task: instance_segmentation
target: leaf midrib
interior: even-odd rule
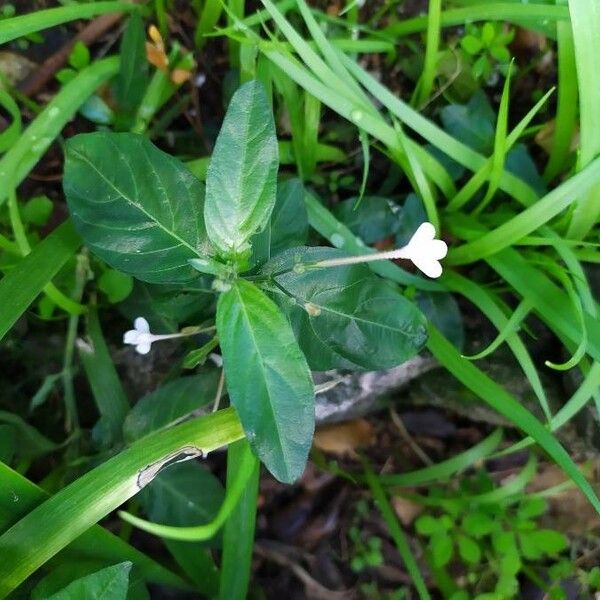
[[[267,394],[269,399],[268,406],[272,414],[273,420],[277,434],[277,440],[283,456],[286,467],[286,471],[288,471],[289,457],[283,444],[281,443],[283,439],[271,398],[272,398],[268,384],[267,371],[260,351],[260,347],[257,342],[254,332],[251,326],[249,317],[240,288],[236,285],[234,288],[238,297],[240,306],[247,324],[247,326],[259,359],[260,368],[264,378],[268,392]]]

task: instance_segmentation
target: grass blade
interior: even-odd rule
[[[410,487],[436,482],[438,483],[449,478],[460,471],[470,468],[475,463],[484,459],[493,453],[502,441],[503,435],[501,429],[497,429],[482,441],[465,451],[449,459],[413,472],[387,475],[380,475],[379,480],[382,484],[387,485]]]
[[[391,534],[399,554],[411,578],[419,596],[423,600],[429,600],[430,596],[407,539],[389,502],[379,480],[375,475],[369,465],[365,462],[363,462],[367,484]]]
[[[253,462],[253,470],[242,495],[225,526],[224,534],[219,596],[219,600],[244,600],[247,596],[248,586],[250,578],[255,526],[260,467],[260,463],[253,455],[249,445],[244,439],[230,446],[228,451],[227,474],[227,485],[228,489],[231,481],[238,480],[239,472],[249,457]]]
[[[0,537],[0,555],[4,558],[0,563],[0,598],[4,598],[49,559],[93,525],[135,494],[154,477],[159,470],[183,454],[198,453],[204,454],[244,437],[241,426],[233,409],[226,409],[144,438],[119,454],[81,477],[30,512]]]
[[[105,561],[107,565],[128,560],[133,562],[147,581],[183,589],[187,587],[187,583],[177,575],[100,526],[94,525],[65,548],[57,557],[59,561],[63,558],[92,559]],[[49,498],[47,493],[24,477],[4,464],[0,463],[0,490],[11,490],[11,494],[0,494],[0,532],[3,532],[25,515]]]
[[[110,57],[96,62],[83,70],[71,81],[62,88],[31,123],[12,147],[0,160],[0,181],[10,175],[15,186],[20,183],[44,154],[52,142],[59,134],[63,128],[73,117],[81,105],[92,95],[95,90],[118,72],[119,64],[119,57]],[[8,194],[8,187],[3,185],[0,189],[0,205],[6,201]],[[76,5],[80,7],[87,6],[99,6],[97,2],[93,5]]]
[[[101,1],[84,5],[79,3],[61,7],[35,11],[28,14],[21,15],[0,21],[0,45],[23,36],[64,23],[79,19],[85,19],[112,12],[130,12],[138,9],[134,4],[112,1]]]
[[[34,248],[32,252],[19,262],[17,266],[0,280],[0,340],[4,337],[17,320],[26,310],[68,260],[73,256],[79,247],[81,242],[70,221],[66,221]]]
[[[598,106],[600,99],[600,80],[597,76],[597,58],[600,53],[600,42],[598,36],[600,29],[600,4],[595,0],[579,0],[569,2],[568,6],[572,24],[579,93],[580,141],[579,169],[585,169],[600,153],[600,113]],[[600,183],[591,189],[581,190],[567,234],[571,238],[582,239],[597,224],[600,213]]]
[[[435,327],[430,326],[430,334],[428,348],[433,354],[457,379],[499,413],[508,419],[535,440],[539,446],[545,450],[562,470],[572,479],[600,515],[600,502],[593,489],[565,450],[549,431],[527,410],[512,396],[490,378],[459,354],[451,343],[447,341]]]

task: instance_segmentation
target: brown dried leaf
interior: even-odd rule
[[[352,421],[320,427],[315,434],[313,443],[316,448],[327,453],[333,454],[339,457],[357,457],[356,450],[360,448],[364,448],[368,447],[374,443],[374,431],[372,425],[364,419],[357,419]]]
[[[400,497],[393,497],[391,500],[394,510],[399,519],[404,526],[410,526],[413,522],[423,511],[424,507],[408,499]]]

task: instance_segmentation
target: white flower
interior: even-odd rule
[[[125,332],[123,338],[123,343],[133,345],[136,347],[136,351],[141,354],[145,354],[149,353],[152,344],[157,338],[150,331],[149,324],[145,318],[141,317],[137,317],[134,321],[134,329]]]
[[[395,258],[406,258],[411,260],[416,267],[426,275],[432,278],[440,277],[442,273],[442,267],[439,261],[447,255],[448,249],[447,245],[443,240],[435,239],[435,228],[430,222],[424,222],[419,227],[405,247],[397,250]]]
[[[162,340],[184,337],[213,330],[214,326],[204,328],[196,327],[191,327],[185,328],[179,333],[157,335],[150,332],[149,324],[145,318],[141,317],[137,317],[134,321],[134,329],[125,332],[123,338],[123,343],[135,346],[137,352],[144,355],[150,352],[152,343]]]
[[[371,254],[318,261],[309,266],[320,267],[330,267],[351,264],[355,264],[379,260],[400,259],[410,259],[416,267],[429,277],[436,278],[442,274],[442,267],[439,261],[447,255],[448,249],[447,245],[443,240],[435,239],[435,228],[430,222],[424,222],[418,228],[409,241],[407,245],[395,250],[380,252],[375,252]]]

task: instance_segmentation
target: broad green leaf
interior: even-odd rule
[[[132,563],[128,562],[103,569],[97,572],[75,581],[61,591],[49,597],[47,600],[126,600],[128,591],[129,581],[129,573],[131,569]]]
[[[31,592],[30,600],[46,600],[50,597],[77,580],[89,576],[106,567],[115,564],[115,559],[111,562],[75,557],[60,561],[59,565],[42,578]],[[129,586],[127,600],[150,600],[141,571],[135,567],[135,562],[129,576]]]
[[[144,316],[149,323],[153,332],[160,333],[171,333],[177,330],[180,323],[185,322],[192,322],[195,315],[201,318],[202,312],[206,310],[216,297],[215,293],[211,291],[206,278],[200,277],[190,285],[163,285],[149,284],[136,280],[131,294],[119,305],[119,309],[133,321],[137,316]]]
[[[416,303],[429,322],[433,323],[444,335],[450,341],[461,351],[463,347],[465,338],[462,316],[458,305],[451,293],[423,291],[419,291],[416,296]]]
[[[480,538],[489,534],[496,528],[496,523],[491,517],[484,513],[480,512],[472,512],[467,514],[463,520],[462,525],[464,531],[473,537]]]
[[[378,196],[365,196],[357,207],[357,198],[351,198],[341,202],[334,207],[333,214],[355,234],[368,244],[372,244],[390,236],[394,236],[400,227],[400,212],[395,213],[391,201],[386,198]]]
[[[432,535],[439,530],[440,526],[439,520],[434,517],[430,515],[422,515],[416,520],[415,525],[415,530],[421,535],[428,536]]]
[[[188,263],[189,259],[202,257],[209,251],[203,219],[204,187],[181,162],[158,149],[143,136],[123,133],[99,132],[75,136],[67,144],[64,183],[66,198],[76,227],[90,249],[115,269],[125,272],[145,281],[157,283],[178,283],[192,281],[199,275]]]
[[[308,217],[304,202],[305,189],[300,179],[294,178],[279,184],[277,191],[277,197],[271,218],[271,255],[275,255],[288,248],[305,244],[308,237]]]
[[[381,369],[393,367],[414,356],[425,344],[427,337],[425,319],[413,303],[409,301],[391,284],[378,277],[363,265],[349,265],[320,269],[297,267],[297,263],[305,263],[345,256],[343,252],[330,248],[296,248],[288,251],[269,262],[262,270],[265,275],[273,274],[275,285],[270,285],[269,290],[288,317],[311,366],[315,371],[350,367],[350,363],[366,369]]]
[[[493,151],[495,114],[485,94],[479,90],[470,100],[467,104],[451,104],[443,108],[439,113],[445,130],[455,138],[482,154],[489,155]]]
[[[150,519],[157,523],[179,526],[193,526],[211,521],[217,513],[224,497],[223,487],[217,478],[205,468],[196,462],[188,461],[175,465],[160,473],[154,481],[142,491],[139,497],[143,508]],[[205,594],[216,592],[218,585],[218,574],[208,548],[203,547],[203,543],[163,539],[163,542],[177,562]]]
[[[148,394],[138,401],[126,417],[123,428],[126,441],[131,442],[157,430],[165,428],[181,420],[203,406],[214,400],[217,389],[219,375],[216,369],[206,371],[199,375],[179,378],[162,385],[155,391]]]
[[[229,291],[220,296],[217,308],[217,329],[220,341],[229,396],[238,413],[251,447],[275,477],[281,481],[289,483],[297,479],[304,470],[314,431],[314,386],[306,360],[299,347],[289,324],[276,305],[259,288],[244,280],[236,280]]]
[[[189,526],[211,521],[217,513],[224,497],[224,490],[218,479],[208,470],[197,462],[193,461],[187,461],[172,466],[159,474],[140,494],[139,498],[142,505],[149,518],[155,522],[177,526]]]
[[[211,240],[223,255],[237,254],[246,250],[251,236],[266,226],[276,200],[276,181],[278,162],[277,140],[271,106],[262,85],[256,81],[250,81],[242,86],[233,96],[214,149],[206,180],[207,195],[204,210],[207,231]]]

